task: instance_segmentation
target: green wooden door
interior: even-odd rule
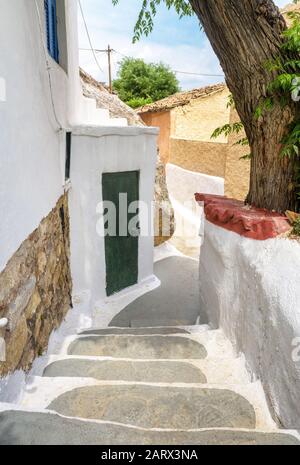
[[[102,178],[103,200],[111,202],[116,206],[116,225],[115,234],[106,235],[105,240],[106,280],[106,290],[108,296],[121,290],[137,283],[138,279],[138,257],[139,225],[134,218],[139,212],[129,213],[128,208],[131,203],[139,200],[139,171],[129,171],[131,172],[108,173],[103,174]],[[135,228],[129,227],[130,221],[137,226]],[[119,220],[123,218],[123,222]]]

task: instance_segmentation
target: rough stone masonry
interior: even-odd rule
[[[71,280],[69,260],[70,252],[68,198],[66,193],[58,201],[55,207],[47,217],[43,219],[39,226],[22,244],[18,250],[12,257],[5,268],[0,274],[0,318],[8,318],[8,324],[4,333],[6,348],[6,361],[0,364],[0,376],[3,376],[17,369],[29,370],[34,359],[46,350],[51,332],[60,325],[71,305]]]

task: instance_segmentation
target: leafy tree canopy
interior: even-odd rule
[[[113,88],[118,94],[121,100],[133,108],[136,108],[143,105],[154,102],[173,94],[179,91],[179,84],[175,74],[170,68],[162,63],[155,64],[153,63],[145,63],[143,59],[125,58],[121,61],[118,73],[118,77],[113,83]]]
[[[179,16],[196,14],[218,58],[226,76],[226,82],[231,92],[239,115],[243,124],[234,126],[228,125],[215,131],[214,138],[221,133],[240,132],[244,126],[247,138],[241,139],[238,143],[245,146],[249,140],[251,152],[251,165],[250,188],[246,201],[262,208],[284,212],[285,210],[300,209],[300,124],[299,101],[300,63],[299,57],[300,47],[300,16],[297,11],[289,14],[292,24],[290,28],[286,29],[283,19],[272,0],[250,0],[243,2],[228,0],[139,0],[140,10],[134,32],[134,43],[143,35],[149,35],[154,28],[154,19],[159,6],[174,7]],[[121,0],[112,0],[117,5]],[[246,49],[250,50],[246,58],[245,54]],[[292,0],[297,4],[299,0]]]
[[[148,36],[153,30],[154,24],[154,18],[157,12],[157,8],[163,3],[169,9],[173,6],[180,18],[184,16],[192,16],[194,13],[190,4],[187,0],[141,0],[141,7],[136,25],[135,25],[133,41],[134,42],[138,41],[142,35]],[[113,5],[117,5],[120,0],[112,0]]]

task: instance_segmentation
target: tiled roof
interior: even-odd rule
[[[296,11],[300,13],[300,3],[295,4],[291,3],[281,9],[281,12],[285,18],[289,26],[291,22],[290,18],[287,17],[287,13]]]
[[[158,101],[151,104],[146,105],[136,110],[140,114],[150,112],[157,112],[166,111],[179,106],[183,106],[189,104],[192,100],[206,97],[219,92],[223,91],[227,86],[223,83],[200,88],[197,88],[190,91],[180,92]]]

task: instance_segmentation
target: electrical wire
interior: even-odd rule
[[[175,70],[174,72],[180,74],[193,75],[197,76],[214,77],[224,77],[224,75],[222,74],[214,74],[198,73],[182,71]]]
[[[81,2],[81,0],[78,0],[78,2],[85,28],[88,39],[94,59],[101,73],[103,73],[103,70],[100,65],[96,55],[95,50],[93,47],[92,43],[91,38],[87,24],[83,10]]]
[[[179,74],[183,74],[199,76],[210,77],[224,77],[224,74],[216,74],[198,73],[193,72],[181,71],[175,70],[174,72]],[[129,57],[120,52],[116,50],[114,50],[116,53],[124,57],[125,58],[129,58]]]
[[[40,12],[38,7],[37,0],[35,0],[35,4],[38,20],[39,27],[44,55],[45,60],[46,64],[46,68],[48,76],[49,87],[50,91],[51,102],[53,113],[56,123],[58,127],[57,131],[59,132],[63,129],[58,117],[56,111],[53,94],[53,90],[51,74],[51,67],[49,63],[47,50],[46,49],[45,40]]]
[[[184,71],[175,70],[174,72],[180,74],[192,75],[196,76],[209,77],[220,77],[224,78],[225,77],[224,74],[216,74],[200,73]],[[112,50],[112,51],[125,58],[131,58],[127,55],[125,55],[117,50]],[[92,49],[82,48],[79,50],[86,51],[92,51]],[[95,52],[100,53],[106,53],[101,50],[95,49],[94,50]]]

